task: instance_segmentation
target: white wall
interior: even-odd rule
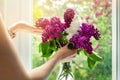
[[[5,4],[4,7],[4,11],[5,15],[4,16],[5,22],[7,27],[14,23],[18,21],[26,21],[31,23],[32,21],[32,0],[3,0]],[[25,65],[26,69],[30,70],[31,68],[31,63],[32,65],[31,60],[32,62],[31,55],[31,51],[32,53],[31,49],[31,45],[32,43],[31,38],[31,34],[27,33],[19,33],[18,35],[17,33],[17,37],[13,40],[13,42],[15,46],[18,51],[24,65]]]

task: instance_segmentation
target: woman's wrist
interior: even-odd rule
[[[9,34],[10,34],[11,38],[15,38],[16,37],[16,33],[19,31],[19,27],[18,24],[14,24],[16,25],[12,25],[8,30]]]
[[[9,34],[10,34],[11,38],[15,38],[16,37],[16,33],[21,31],[21,28],[24,28],[25,24],[19,22],[11,26],[8,30]]]
[[[61,61],[61,57],[58,55],[61,53],[56,53],[52,56],[52,60],[53,58],[56,62],[56,64],[59,64]]]
[[[13,27],[9,29],[8,32],[10,36],[12,39],[16,37],[15,27],[14,29]]]

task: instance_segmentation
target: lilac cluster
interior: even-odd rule
[[[49,24],[49,20],[45,18],[41,18],[37,20],[36,23],[36,27],[42,27],[40,28],[45,29],[45,27]]]
[[[42,42],[44,42],[44,43],[53,39],[56,38],[60,39],[61,37],[60,33],[64,31],[65,29],[69,27],[75,14],[73,10],[71,9],[67,9],[64,14],[64,18],[65,22],[63,22],[65,23],[61,22],[60,18],[54,17],[50,18],[50,20],[43,18],[41,18],[36,21],[36,25],[37,27],[41,27],[43,29],[42,36]]]
[[[74,10],[69,8],[70,9],[68,9],[64,12],[64,16],[65,28],[69,28],[73,18],[74,18],[75,13]]]
[[[70,42],[73,42],[75,44],[75,48],[78,49],[85,49],[89,55],[90,53],[91,55],[93,48],[92,49],[92,44],[90,40],[90,39],[92,36],[97,40],[99,40],[100,36],[100,33],[98,29],[96,28],[95,30],[94,26],[86,23],[83,23],[80,29],[79,31],[78,29],[78,34],[73,35],[71,39],[70,38]]]
[[[59,38],[57,39],[61,38],[61,37],[60,33],[64,31],[65,30],[64,25],[65,24],[60,21],[60,18],[54,17],[53,16],[50,20],[49,24],[46,26],[42,33],[42,41],[45,42],[49,41],[55,38]]]

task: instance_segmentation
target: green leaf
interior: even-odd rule
[[[50,42],[45,42],[47,43],[40,43],[39,48],[39,52],[42,52],[42,56],[45,57],[49,57],[53,52],[52,48],[51,50],[50,47]]]
[[[98,55],[97,54],[97,53],[93,51],[92,54],[88,54],[84,49],[84,54],[91,59],[95,61],[103,61],[103,58]]]
[[[47,58],[53,54],[51,53],[55,52],[51,49],[47,50],[47,53],[41,56],[43,57],[47,57]]]
[[[88,54],[90,58],[94,60],[95,61],[103,61],[103,58],[98,55],[94,52],[92,54]]]
[[[88,57],[87,59],[88,65],[89,68],[92,69],[94,68],[96,61],[95,61]]]
[[[56,44],[55,40],[51,40],[53,41],[50,41],[50,49],[54,50],[54,51],[58,50],[56,48]]]
[[[42,55],[43,56],[48,53],[47,52],[47,51],[49,47],[50,43],[48,42],[44,43],[41,43],[39,47],[40,51],[41,49]]]
[[[84,50],[80,51],[83,53],[88,57],[88,53]]]
[[[39,53],[42,52],[42,48],[41,47],[42,43],[40,43],[39,46]]]

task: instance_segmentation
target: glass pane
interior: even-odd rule
[[[34,22],[39,18],[44,17],[49,18],[53,16],[56,16],[61,18],[62,20],[63,18],[64,12],[67,8],[71,8],[74,9],[77,14],[77,15],[79,18],[79,22],[81,23],[86,22],[92,24],[93,24],[100,30],[101,34],[101,36],[100,40],[97,41],[93,39],[92,42],[94,42],[93,44],[94,52],[95,50],[98,54],[99,55],[103,57],[105,59],[101,62],[97,63],[93,70],[90,70],[88,67],[86,57],[82,55],[77,55],[76,59],[73,61],[72,66],[72,71],[76,80],[112,80],[112,56],[111,58],[112,52],[112,23],[111,19],[112,13],[111,15],[112,9],[112,0],[34,0],[34,4],[33,8],[34,8],[33,12]],[[32,66],[33,68],[39,66],[49,59],[42,58],[41,55],[38,50],[39,43],[41,42],[41,36],[35,35],[33,35],[33,44],[32,48],[33,52],[32,57],[33,64]],[[57,75],[59,71],[59,66],[57,66],[49,77],[49,80],[55,80]],[[74,30],[76,30],[78,29],[74,27],[69,30],[70,33],[73,33]],[[75,23],[74,25],[76,25]]]

